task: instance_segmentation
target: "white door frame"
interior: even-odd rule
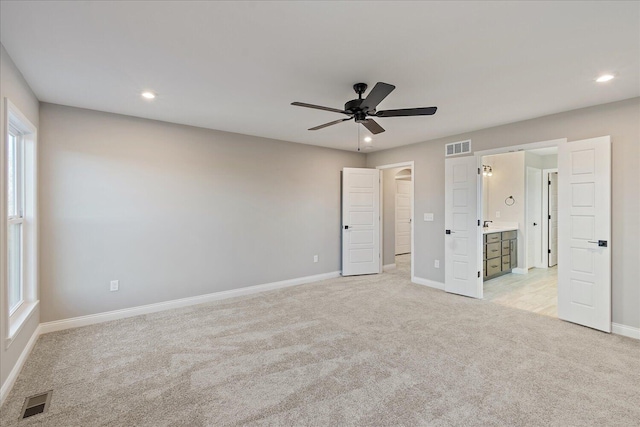
[[[474,153],[477,161],[478,169],[482,170],[482,158],[489,155],[502,154],[510,152],[524,151],[534,149],[553,147],[556,147],[561,144],[567,143],[568,139],[566,138],[559,138],[559,139],[523,144],[480,151]],[[479,207],[478,212],[479,219],[482,218],[482,180],[480,177],[478,184],[478,192],[477,194]],[[482,253],[483,239],[478,239],[478,250],[481,255]],[[518,268],[512,272],[517,273],[527,274],[527,268],[522,269]],[[479,260],[478,268],[482,271],[482,262]]]
[[[415,174],[414,161],[407,161],[405,162],[375,166],[378,170],[391,169],[401,167],[408,167],[411,171],[412,188],[411,215],[411,281],[414,282],[415,274],[415,223]],[[384,221],[383,212],[384,200],[383,196],[384,178],[384,174],[381,174],[380,197],[380,243],[381,253],[380,274],[383,270],[384,258],[384,240],[383,242],[384,231],[383,227]]]
[[[394,227],[394,232],[395,246],[394,251],[398,256],[398,217],[399,219],[398,210],[398,189],[399,183],[404,183],[409,182],[411,187],[413,186],[413,177],[409,175],[409,181],[406,180],[406,177],[398,177],[396,174],[395,179],[395,189],[394,212],[395,216]],[[412,247],[409,247],[407,252],[401,252],[401,254],[405,254],[410,253]],[[412,226],[413,218],[410,218],[410,226]],[[414,193],[411,191],[411,195]],[[402,171],[408,169],[403,169]]]
[[[549,262],[549,258],[548,254],[549,248],[549,221],[548,217],[549,213],[549,204],[548,198],[549,194],[548,177],[550,173],[558,172],[558,168],[542,169],[543,182],[542,191],[542,210],[543,214],[542,227],[542,239],[543,257],[544,261],[542,264],[541,268],[548,268]]]

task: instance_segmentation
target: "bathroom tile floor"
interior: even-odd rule
[[[488,301],[502,305],[553,317],[557,317],[557,266],[546,269],[531,268],[526,275],[510,273],[484,282],[484,299]]]

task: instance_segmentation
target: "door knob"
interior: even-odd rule
[[[349,229],[349,227],[350,226],[346,225],[345,224],[344,229]]]
[[[587,241],[590,243],[594,243],[598,244],[599,247],[608,247],[608,241],[604,240],[599,240],[597,241]]]
[[[537,226],[537,222],[536,224],[534,221],[533,226]]]

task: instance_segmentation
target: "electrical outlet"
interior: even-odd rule
[[[112,280],[110,283],[110,291],[118,291],[119,289],[119,280]]]
[[[434,267],[436,268],[440,268],[440,262],[439,260],[435,260],[434,263]]]
[[[319,259],[318,255],[314,255],[313,260],[314,263],[317,263]]]
[[[496,218],[500,218],[500,211],[496,211],[496,215],[495,216]]]

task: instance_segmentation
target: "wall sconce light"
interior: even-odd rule
[[[491,177],[493,175],[492,171],[492,167],[487,165],[483,165],[483,176],[487,176]]]

